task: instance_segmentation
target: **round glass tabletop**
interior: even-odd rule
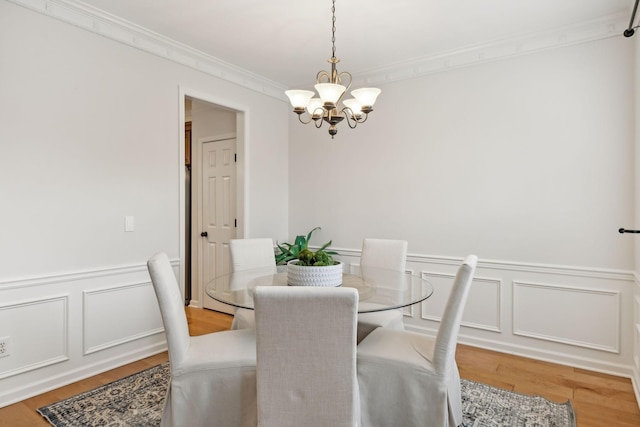
[[[403,307],[418,303],[428,298],[434,292],[430,283],[421,277],[407,273],[384,269],[366,267],[362,267],[359,272],[349,274],[343,273],[341,286],[356,288],[359,294],[359,301],[358,312],[363,313],[389,310]],[[236,272],[218,277],[206,285],[206,293],[215,300],[233,306],[248,309],[254,309],[253,296],[254,291],[257,286],[288,286],[286,266],[273,266]]]

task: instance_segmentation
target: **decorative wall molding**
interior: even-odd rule
[[[632,323],[631,304],[620,304],[621,296],[631,296],[638,286],[635,272],[489,260],[479,260],[473,288],[481,294],[468,307],[460,337],[463,343],[476,346],[618,375],[637,376],[637,364],[626,344],[635,339],[640,341],[640,327],[629,329],[619,325]],[[62,366],[57,359],[45,358],[51,366],[46,366],[34,372],[32,365],[24,372],[11,372],[12,377],[0,379],[0,406],[12,403],[61,385],[166,349],[166,342],[158,335],[151,336],[156,328],[147,325],[133,331],[126,328],[118,332],[115,339],[100,329],[105,323],[104,313],[97,316],[91,345],[83,345],[86,324],[89,320],[83,303],[85,298],[94,298],[94,303],[106,303],[116,295],[150,287],[145,263],[138,263],[36,277],[0,281],[0,301],[7,301],[6,296],[32,295],[39,300],[42,290],[56,293],[44,299],[59,298],[61,294],[70,295],[65,320],[74,322],[66,326],[73,339],[66,345],[74,345],[69,351],[70,359]],[[596,302],[605,301],[607,308],[603,316],[615,318],[616,327],[606,326],[620,342],[612,344],[600,331],[588,336],[589,346],[574,342],[572,334],[581,328],[570,329],[569,339],[561,335],[559,340],[548,340],[526,335],[531,328],[524,329],[524,335],[511,334],[511,316],[514,312],[511,284],[541,285],[530,281],[540,280],[541,275],[554,285],[544,284],[546,295],[560,288],[578,289],[574,311],[587,317],[591,306],[582,304],[593,300],[580,297],[581,292],[596,292]],[[410,254],[407,260],[409,269],[419,272],[425,270],[450,282],[463,258]],[[406,329],[430,335],[434,333],[434,323],[412,315],[405,320]],[[336,248],[349,269],[359,264],[360,250]],[[148,310],[150,305],[143,303],[154,298],[136,294],[141,310]],[[146,311],[143,318],[155,318]],[[172,263],[175,269],[180,262],[174,259]],[[29,301],[13,301],[12,306]],[[30,287],[23,295],[21,287]],[[12,317],[12,321],[20,321],[20,317]],[[498,331],[494,327],[496,323],[501,326]],[[618,301],[611,307],[612,298]],[[617,347],[621,347],[620,352],[612,351]],[[0,317],[4,306],[0,306]]]
[[[575,346],[615,353],[620,353],[621,307],[620,292],[582,287],[517,281],[513,281],[513,335],[533,338]],[[589,307],[598,308],[598,316],[594,317]],[[567,322],[578,324],[579,328],[572,325],[565,329],[563,327]],[[522,295],[528,292],[527,299]],[[598,343],[598,338],[603,340]],[[587,338],[581,338],[580,334]]]
[[[413,304],[406,307],[402,308],[403,316],[412,318],[414,315],[417,304]],[[411,269],[405,269],[406,273],[413,275],[415,270]]]
[[[633,277],[635,282],[634,297],[635,302],[633,315],[634,321],[633,333],[634,339],[634,360],[632,382],[637,402],[640,402],[640,276],[636,270]]]
[[[37,379],[16,384],[3,385],[0,389],[0,408],[19,402],[26,399],[63,386],[69,384],[79,381],[142,359],[159,353],[167,350],[166,342],[162,343],[156,343],[139,348],[134,351],[123,352],[108,358],[101,358],[95,359],[79,367],[67,369],[60,373],[51,374],[50,372],[44,371]]]
[[[585,277],[598,279],[622,281],[627,282],[634,281],[635,275],[633,271],[610,269],[604,269],[589,267],[572,266],[538,263],[528,263],[499,260],[479,259],[477,269],[503,270],[532,273],[578,277]],[[407,254],[407,263],[413,263],[448,266],[457,268],[463,262],[463,258],[417,254]],[[331,247],[342,256],[347,257],[355,257],[359,258],[361,251],[356,249]]]
[[[0,292],[11,289],[31,287],[57,283],[63,283],[112,276],[124,275],[143,272],[148,272],[146,263],[140,263],[138,264],[132,264],[76,271],[22,278],[8,279],[0,279]],[[179,266],[179,259],[172,259],[171,264],[174,269]]]
[[[154,326],[152,319],[147,318],[149,313],[157,304],[153,294],[152,284],[148,281],[89,290],[83,292],[83,355],[91,354],[160,333],[164,331],[159,312]],[[121,318],[118,323],[119,328],[108,328],[108,331],[100,330],[100,326],[108,325],[113,312],[103,313],[96,312],[103,307],[113,307],[112,299],[121,301],[119,308],[121,309],[129,303],[129,310],[123,310],[128,316],[125,322]],[[150,294],[151,298],[144,298],[144,294]],[[148,301],[150,304],[146,307],[141,305]],[[120,316],[126,315],[121,311]]]
[[[421,303],[421,319],[437,322],[441,322],[442,313],[434,314],[428,314],[428,308],[429,302],[433,303],[434,296],[438,294],[436,292],[437,282],[434,287],[434,295]],[[456,274],[450,273],[441,273],[422,271],[420,276],[424,279],[428,278],[432,279],[430,283],[434,286],[433,279],[443,278],[447,280],[448,283],[452,284]],[[449,295],[452,286],[448,286],[445,292],[443,292],[443,296],[438,305],[442,312],[446,301],[446,295]]]
[[[19,312],[26,311],[36,306],[57,305],[58,314],[57,318],[46,318],[46,324],[51,325],[59,332],[58,336],[52,335],[52,326],[43,327],[30,331],[27,339],[34,340],[54,339],[54,346],[45,346],[46,352],[21,354],[20,349],[25,347],[26,333],[17,333],[13,340],[13,353],[0,361],[0,380],[6,378],[32,371],[69,360],[68,337],[69,295],[59,295],[8,304],[0,306],[0,320],[4,317],[11,317],[11,320],[5,319],[0,322],[5,324],[4,333],[11,329],[5,326],[10,324],[14,329],[33,329],[23,325],[24,320],[38,323],[39,319],[35,318],[32,312],[26,313],[23,318],[16,316],[10,316],[9,311]],[[40,312],[44,311],[44,307],[32,311]],[[3,365],[8,365],[9,369],[3,370]],[[22,345],[18,345],[18,341],[22,341]],[[49,308],[49,312],[54,309]],[[19,322],[16,327],[15,322]]]
[[[474,277],[474,283],[466,306],[460,336],[461,343],[488,349],[615,375],[631,377],[634,370],[638,370],[630,344],[638,333],[640,342],[640,326],[632,332],[627,326],[634,316],[631,302],[627,304],[627,298],[632,299],[633,291],[640,292],[634,272],[624,270],[480,259]],[[438,279],[442,286],[441,298],[433,296],[421,304],[422,311],[420,316],[405,319],[405,329],[431,336],[436,334],[439,320],[437,308],[444,303],[457,269],[464,259],[460,257],[438,256],[412,253],[407,256],[407,266],[418,272],[425,272],[435,288]],[[334,247],[343,262],[359,262],[360,249]],[[551,316],[543,316],[544,310],[559,297],[569,298],[566,309],[558,310]],[[524,285],[542,286],[540,293],[519,293]],[[425,309],[430,302],[435,305]],[[591,315],[598,311],[597,317]],[[528,299],[533,295],[535,300]]]
[[[409,79],[484,63],[516,57],[548,50],[614,37],[621,37],[624,30],[628,25],[628,16],[617,14],[550,31],[533,33],[525,36],[496,40],[492,42],[446,52],[442,52],[405,62],[382,66],[377,69],[358,74],[354,79],[355,85],[373,85]]]
[[[631,378],[634,391],[637,402],[640,402],[640,357],[636,356],[634,358],[635,364],[632,370],[633,372]],[[634,328],[636,342],[640,342],[640,329]]]
[[[108,14],[98,9],[85,4],[71,0],[8,0],[8,1],[102,36],[174,62],[197,70],[249,89],[286,101],[285,87],[275,82],[171,39],[113,15]]]
[[[627,363],[621,363],[604,358],[597,358],[566,352],[550,350],[542,346],[537,347],[529,344],[522,344],[505,342],[504,343],[486,339],[481,337],[461,333],[459,337],[459,342],[468,345],[481,348],[552,363],[559,364],[621,377],[632,378],[632,366]],[[423,327],[411,325],[408,329],[421,333],[429,334],[431,331]]]
[[[417,304],[412,304],[412,305],[405,307],[401,309],[403,316],[408,317],[413,317],[414,313],[414,308]],[[360,263],[349,263],[348,270],[350,274],[359,274],[360,270]],[[406,269],[405,272],[409,274],[413,274],[414,273],[413,269]]]
[[[3,335],[11,338],[11,355],[0,359],[0,408],[7,405],[64,385],[166,350],[166,340],[162,332],[162,321],[145,263],[104,267],[94,269],[17,279],[4,279],[0,288],[0,328]],[[174,259],[171,262],[175,272],[179,261]],[[114,323],[114,315],[119,320]]]
[[[501,291],[502,283],[500,279],[486,278],[474,276],[471,287],[470,293],[461,324],[465,327],[499,333],[501,332]],[[443,293],[443,300],[439,301],[438,307],[443,308],[450,293],[455,276],[455,274],[422,271],[422,277],[431,279],[444,278],[452,286],[447,286],[446,292]],[[434,314],[427,314],[429,303],[432,297],[421,303],[422,311],[421,319],[428,320],[440,323],[442,313]],[[478,299],[476,304],[473,294],[477,292],[478,286],[488,285],[494,289],[483,289],[479,293],[486,298],[489,294],[492,298]],[[468,319],[475,315],[474,322]],[[493,305],[489,304],[487,300],[493,300]]]
[[[90,6],[73,0],[7,0],[11,2],[102,36],[224,80],[286,102],[283,85],[156,33]],[[354,75],[353,82],[355,86],[388,83],[505,59],[607,38],[621,36],[627,25],[628,15],[613,15],[607,17],[545,32],[540,32],[514,38],[497,40],[489,43],[449,51],[441,52],[404,62],[386,65]]]
[[[577,277],[584,277],[629,282],[632,278],[632,271],[608,269],[599,269],[590,267],[568,266],[550,264],[520,263],[507,261],[491,260],[483,260],[482,265],[485,268],[500,270],[506,270],[533,273],[537,273]]]
[[[493,297],[495,306],[492,315],[494,316],[491,322],[485,320],[482,322],[478,321],[474,322],[468,321],[462,323],[463,326],[498,333],[502,333],[502,309],[503,303],[502,299],[503,291],[503,281],[497,278],[490,278],[482,277],[475,275],[472,281],[476,283],[476,288],[479,286],[489,287],[493,293]],[[478,308],[468,303],[466,304],[471,308],[466,310],[468,311]],[[471,292],[475,293],[479,292],[472,288]],[[479,293],[483,293],[482,289]]]

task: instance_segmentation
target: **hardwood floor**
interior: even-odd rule
[[[575,368],[462,345],[458,345],[456,357],[461,377],[525,394],[539,395],[556,402],[565,402],[570,399],[574,408],[578,427],[619,427],[640,426],[640,411],[630,379]]]
[[[621,427],[640,426],[640,411],[629,379],[579,369],[466,346],[458,345],[457,360],[461,377],[525,394],[537,394],[556,402],[572,401],[576,415],[578,427]],[[168,360],[165,352],[60,388],[0,409],[0,427],[29,427],[50,425],[35,410],[40,407],[94,388]],[[198,335],[230,328],[232,316],[206,310],[186,308],[191,335]]]

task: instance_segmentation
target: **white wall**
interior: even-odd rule
[[[155,251],[165,250],[177,268],[180,243],[180,174],[184,167],[180,157],[180,91],[183,87],[242,108],[247,126],[241,131],[246,147],[246,197],[252,201],[246,208],[247,234],[280,238],[287,235],[287,103],[117,42],[2,0],[0,2],[0,190],[2,197],[0,219],[0,338],[10,337],[11,356],[0,358],[0,405],[164,349],[164,336],[145,262]],[[124,233],[124,216],[135,216],[135,232]]]
[[[290,236],[321,226],[315,244],[330,240],[355,264],[363,237],[399,238],[409,240],[409,267],[433,281],[437,294],[421,307],[416,307],[405,323],[413,329],[431,333],[437,328],[437,308],[459,261],[470,252],[478,255],[481,263],[466,313],[467,324],[462,331],[462,341],[482,346],[630,376],[633,348],[633,240],[616,232],[618,228],[634,222],[634,148],[633,47],[621,36],[451,70],[422,77],[380,85],[382,92],[368,122],[351,131],[343,123],[334,141],[325,131],[302,125],[290,116]]]
[[[381,86],[383,91],[368,122],[351,131],[343,124],[333,142],[325,131],[302,125],[291,118],[291,176],[290,235],[319,224],[338,246],[359,247],[363,236],[398,237],[410,240],[410,252],[457,256],[473,252],[490,259],[627,269],[633,267],[632,241],[620,238],[616,229],[633,220],[633,114],[631,45],[621,37],[460,69]]]
[[[435,297],[407,312],[406,327],[429,334],[437,328],[440,306],[459,261],[468,253],[476,253],[481,260],[461,332],[462,342],[630,376],[633,365],[633,240],[615,230],[634,221],[634,133],[632,48],[621,36],[382,85],[383,93],[368,123],[351,131],[343,124],[334,142],[324,130],[301,125],[281,100],[159,57],[172,57],[142,37],[129,39],[101,21],[98,27],[125,41],[121,44],[94,34],[91,22],[82,29],[0,0],[0,246],[0,338],[9,337],[11,355],[0,359],[0,406],[164,349],[157,308],[144,263],[153,251],[166,250],[177,268],[180,242],[180,90],[201,94],[243,112],[247,127],[238,130],[246,140],[246,236],[269,236],[281,240],[322,225],[316,243],[332,238],[348,264],[357,264],[362,237],[404,238],[409,241],[409,268],[433,281]],[[82,17],[58,7],[49,12],[86,24]],[[124,215],[135,215],[135,232],[123,233]],[[138,42],[142,51],[128,46]]]

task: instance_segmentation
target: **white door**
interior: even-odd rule
[[[201,232],[202,252],[201,276],[205,287],[215,277],[229,273],[231,268],[229,246],[229,240],[236,237],[236,138],[216,141],[204,142],[202,152],[202,222],[203,228]],[[233,307],[220,303],[208,296],[205,291],[203,298],[203,307],[227,313],[233,313]],[[227,292],[227,289],[217,289],[216,292]]]

